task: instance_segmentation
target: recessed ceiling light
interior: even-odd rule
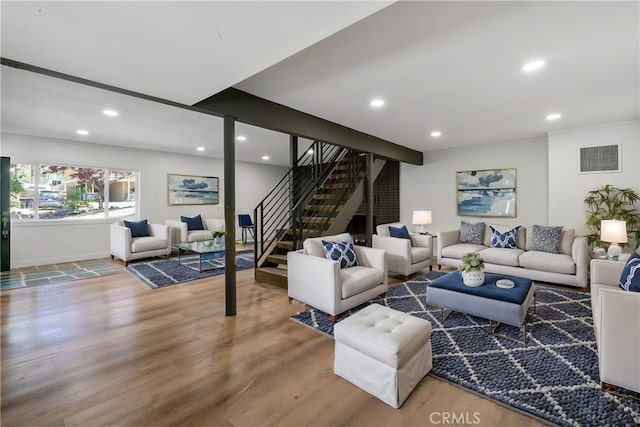
[[[77,134],[82,135],[84,136],[89,135],[89,131],[80,129],[76,131]]]
[[[241,135],[240,135],[235,138],[239,141],[246,141],[246,137]]]
[[[106,109],[102,111],[103,114],[110,117],[115,117],[119,116],[119,113],[117,111],[113,110]]]
[[[381,99],[375,99],[371,101],[370,105],[374,107],[380,107],[384,105],[385,103],[385,101]]]
[[[307,152],[307,154],[312,155],[314,153],[313,149],[309,149]]]
[[[433,137],[437,137],[441,136],[442,133],[439,131],[434,131],[429,134]]]
[[[527,72],[529,72],[537,70],[543,67],[546,61],[542,60],[535,60],[526,64],[522,67],[522,71]]]
[[[562,117],[560,113],[553,113],[546,116],[546,120],[556,120]]]
[[[267,155],[265,155],[261,157],[263,158],[261,159],[265,160],[269,160],[271,158]]]
[[[197,147],[197,149],[196,147],[197,151],[205,151],[205,147]]]

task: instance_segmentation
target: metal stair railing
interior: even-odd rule
[[[337,179],[336,183],[343,187],[334,189],[324,188],[330,190],[331,198],[329,203],[326,199],[314,199],[315,195],[320,194],[317,190],[304,198],[300,198],[294,207],[292,214],[293,225],[291,232],[293,242],[302,242],[305,237],[305,232],[321,232],[329,228],[332,220],[338,214],[357,184],[360,171],[364,171],[364,163],[360,161],[359,153],[349,149],[344,155],[340,161],[323,180],[321,184],[316,181],[316,190],[322,189],[333,176],[335,171],[341,175],[346,172],[348,179]],[[336,170],[339,165],[347,165],[346,171]]]
[[[336,168],[345,158],[349,159],[348,163],[349,185],[340,192],[336,202],[328,206],[328,213],[333,214],[356,180],[359,171],[357,153],[351,150],[316,140],[311,147],[312,155],[307,151],[298,159],[296,163],[254,209],[255,227],[255,235],[254,250],[256,266],[262,265],[268,255],[287,233],[291,233],[291,241],[292,249],[297,249],[302,240],[305,227],[316,227],[325,225],[330,219],[329,215],[322,218],[319,213],[305,208],[312,202],[314,194],[318,192]],[[305,213],[313,220],[303,220]]]

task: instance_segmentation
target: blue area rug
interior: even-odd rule
[[[589,294],[567,290],[537,287],[535,313],[531,307],[528,316],[528,346],[492,336],[480,328],[488,328],[487,320],[454,312],[442,325],[439,309],[426,306],[427,284],[446,273],[434,271],[404,283],[391,287],[384,299],[380,298],[371,301],[430,321],[432,325],[433,366],[431,374],[516,410],[555,425],[578,426],[620,426],[640,424],[640,402],[600,391],[597,353],[593,328]],[[333,336],[333,325],[327,315],[313,308],[290,318],[329,336]],[[523,333],[517,328],[506,325],[500,327],[499,333],[521,338]],[[339,321],[362,308],[362,306],[337,316]]]
[[[174,257],[169,260],[157,260],[146,262],[138,262],[132,263],[127,266],[126,270],[151,288],[159,288],[198,279],[219,275],[225,273],[225,257],[220,257],[203,260],[203,272],[198,271],[199,260],[198,255],[181,256],[182,265],[178,263],[178,258]],[[246,253],[237,253],[235,263],[236,270],[242,270],[254,267],[254,255],[251,251]]]
[[[93,259],[80,261],[46,265],[12,269],[8,271],[0,273],[0,288],[1,290],[36,286],[66,282],[118,273],[122,270],[109,261],[104,259]]]

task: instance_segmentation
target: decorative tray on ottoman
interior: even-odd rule
[[[513,281],[508,279],[499,279],[501,280],[497,280],[496,285],[501,288],[508,289],[513,288],[515,285]]]

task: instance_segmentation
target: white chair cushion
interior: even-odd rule
[[[563,254],[572,255],[572,250],[573,244],[575,237],[575,229],[566,229],[561,232],[560,239],[559,248],[558,246],[559,253]]]
[[[524,253],[524,251],[520,249],[494,248],[488,248],[481,251],[480,255],[486,263],[497,264],[501,265],[514,266],[516,267],[520,265],[519,260],[520,255]]]
[[[405,224],[397,222],[393,223],[381,224],[377,226],[376,227],[376,231],[379,236],[383,236],[388,237],[390,236],[389,230],[389,226],[394,226],[392,227],[400,228],[404,226]]]
[[[194,230],[188,232],[188,242],[195,242],[213,239],[212,234],[212,232],[207,230]]]
[[[411,250],[411,264],[415,264],[428,259],[431,258],[432,253],[431,249],[427,248],[419,247],[412,247]]]
[[[353,239],[349,233],[343,233],[337,235],[312,238],[305,239],[303,243],[304,254],[325,258],[325,254],[324,249],[322,244],[322,240],[334,242],[342,242]]]
[[[371,289],[383,282],[383,272],[377,269],[363,266],[355,266],[351,267],[340,269],[340,273],[342,285],[342,300],[361,293],[367,290]]]
[[[154,237],[140,237],[132,239],[132,253],[142,252],[167,248],[167,240]]]
[[[538,251],[528,251],[519,256],[519,262],[521,267],[542,271],[564,274],[576,274],[576,266],[571,256],[564,254],[555,254]]]
[[[377,304],[372,304],[346,319],[336,324],[334,328],[335,341],[346,345],[391,367],[400,368],[429,342],[432,330],[430,322]]]
[[[474,252],[479,252],[488,248],[482,245],[466,244],[456,244],[442,248],[442,257],[447,258],[462,259],[463,255],[467,253]]]

